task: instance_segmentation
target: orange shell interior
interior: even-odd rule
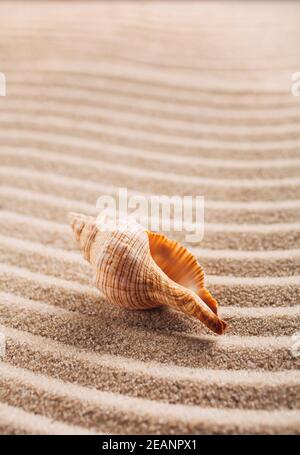
[[[213,312],[217,314],[217,309],[218,305],[216,301],[204,286],[204,271],[193,254],[186,248],[178,242],[170,239],[164,235],[148,231],[149,245],[151,254],[155,262],[170,279],[184,287],[193,291],[211,308]]]

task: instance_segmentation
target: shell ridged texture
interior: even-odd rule
[[[227,324],[217,316],[217,303],[204,286],[204,272],[194,256],[183,246],[163,235],[150,232],[142,227],[134,230],[128,229],[111,231],[103,229],[97,224],[94,218],[78,214],[70,214],[71,225],[84,257],[93,267],[95,286],[101,290],[110,302],[121,307],[133,310],[148,309],[166,305],[187,314],[195,317],[207,325],[214,332],[220,334],[224,332]]]

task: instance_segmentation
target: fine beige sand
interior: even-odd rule
[[[6,354],[0,361],[0,434],[111,434],[300,433],[300,358],[291,353],[291,338],[300,328],[300,97],[291,96],[291,74],[300,70],[299,26],[300,2],[113,2],[65,1],[26,2],[0,2],[0,71],[6,75],[7,97],[0,97],[0,284],[0,334],[6,338]],[[207,272],[207,286],[219,301],[221,314],[231,327],[222,338],[210,334],[200,322],[166,309],[143,312],[129,312],[110,306],[92,285],[90,268],[82,260],[66,220],[69,210],[95,214],[95,201],[101,194],[113,194],[117,187],[150,194],[205,195],[205,240],[192,248]],[[171,234],[182,241],[182,234]]]

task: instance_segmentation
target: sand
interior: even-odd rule
[[[6,352],[0,363],[0,434],[254,434],[300,434],[300,383],[299,358],[291,351],[292,335],[300,330],[300,98],[291,94],[291,74],[300,70],[297,43],[300,14],[298,2],[200,2],[25,2],[1,2],[0,29],[0,71],[6,75],[7,97],[0,97],[0,284],[0,333],[6,338]],[[220,311],[231,327],[223,337],[213,336],[197,321],[164,308],[146,312],[128,312],[111,306],[92,285],[90,267],[82,260],[67,222],[67,212],[72,210],[94,215],[97,196],[114,193],[122,186],[134,193],[205,196],[205,239],[191,248],[206,269],[208,287],[220,302]],[[182,234],[172,232],[172,236],[182,241]]]

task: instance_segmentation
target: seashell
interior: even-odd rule
[[[70,223],[84,258],[92,265],[95,285],[99,288],[110,302],[121,307],[133,310],[149,309],[163,305],[167,305],[186,314],[201,320],[209,329],[218,334],[222,334],[227,326],[226,322],[222,321],[217,314],[217,302],[204,286],[204,272],[194,256],[181,244],[168,238],[164,235],[149,231],[140,225],[129,222],[125,222],[124,226],[109,230],[95,218],[75,213],[69,213]]]

